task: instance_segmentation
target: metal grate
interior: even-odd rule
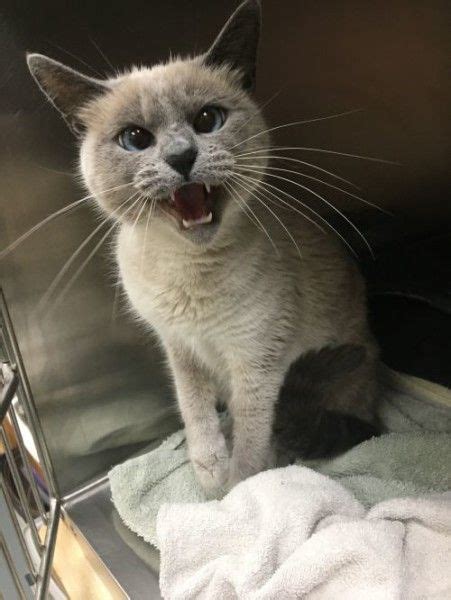
[[[39,421],[3,294],[0,289],[0,414],[0,443],[2,447],[1,462],[0,515],[0,578],[8,593],[4,598],[36,598],[40,600],[48,597],[52,562],[55,545],[61,506],[53,471]],[[33,447],[33,455],[30,449],[30,443]]]

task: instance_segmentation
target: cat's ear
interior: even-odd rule
[[[214,66],[227,64],[242,73],[242,87],[247,90],[253,90],[255,83],[257,50],[261,24],[261,8],[259,0],[246,0],[233,13],[204,57],[205,64]]]
[[[104,93],[109,89],[107,82],[86,76],[63,64],[43,55],[34,53],[27,55],[27,64],[32,75],[41,89],[61,114],[75,135],[80,136],[84,129],[80,117],[80,109],[97,96]]]

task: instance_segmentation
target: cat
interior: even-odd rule
[[[86,76],[50,58],[35,53],[27,56],[30,72],[80,141],[80,170],[86,186],[119,229],[115,249],[120,278],[133,311],[158,334],[169,363],[186,432],[189,455],[198,480],[208,494],[216,495],[269,466],[276,409],[280,389],[297,394],[295,386],[283,387],[287,371],[293,375],[300,356],[319,354],[324,347],[350,347],[363,349],[336,395],[316,398],[320,408],[372,427],[375,412],[377,348],[367,325],[365,286],[357,267],[340,241],[320,230],[281,194],[271,195],[265,177],[270,136],[262,114],[253,98],[262,9],[258,0],[247,0],[237,8],[206,53],[187,59],[175,58],[151,68],[139,67],[105,81]],[[233,419],[233,445],[229,451],[218,420],[217,401],[223,398]],[[321,369],[316,365],[314,372],[320,382],[329,378],[330,354]],[[310,404],[302,432],[309,435]],[[292,398],[301,412],[304,399]],[[286,404],[286,392],[278,406]]]

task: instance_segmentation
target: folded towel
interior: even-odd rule
[[[380,416],[388,433],[363,443],[344,454],[331,460],[306,464],[338,481],[355,495],[356,499],[367,508],[380,501],[401,496],[418,495],[433,491],[439,492],[451,489],[451,392],[441,386],[416,378],[395,373],[387,370]],[[149,542],[158,546],[155,528],[157,514],[161,504],[175,502],[180,503],[201,502],[207,499],[197,481],[187,457],[184,430],[170,436],[159,448],[114,467],[109,475],[113,501],[122,519],[129,528]]]
[[[157,534],[161,553],[160,586],[164,598],[172,600],[277,600],[301,598],[329,600],[344,599],[373,600],[451,598],[451,492],[417,498],[400,498],[376,504],[369,512],[341,485],[330,478],[301,466],[290,466],[261,473],[239,484],[223,500],[198,504],[165,504],[158,513]]]

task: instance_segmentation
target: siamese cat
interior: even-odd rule
[[[189,455],[198,480],[209,494],[218,494],[269,465],[277,408],[285,410],[288,389],[303,436],[321,432],[311,414],[340,415],[340,433],[344,421],[364,424],[364,435],[371,435],[374,420],[377,349],[368,328],[364,281],[340,240],[320,230],[296,202],[267,179],[271,143],[270,133],[253,95],[261,17],[259,1],[247,0],[235,11],[206,53],[188,59],[176,58],[149,68],[143,66],[106,80],[90,78],[44,55],[30,54],[27,58],[32,76],[80,140],[80,172],[89,191],[117,227],[116,256],[121,281],[132,310],[158,334],[169,363],[186,432]],[[219,423],[217,405],[219,398],[224,398],[233,421],[233,441],[229,450]],[[310,395],[312,377],[318,381],[320,393]],[[315,443],[311,440],[300,447],[315,451]],[[336,384],[342,363],[343,382]],[[317,360],[309,376],[313,355]],[[305,375],[307,395],[302,393]],[[302,406],[308,407],[303,421]]]

